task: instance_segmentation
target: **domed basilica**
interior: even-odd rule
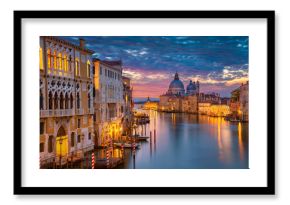
[[[180,80],[177,72],[176,71],[174,78],[174,80],[170,82],[169,88],[166,94],[167,95],[176,95],[181,96],[190,95],[194,95],[199,93],[199,81],[195,82],[192,82],[192,80],[190,80],[189,85],[188,83],[186,90],[186,94],[185,92],[184,85],[181,80]]]
[[[160,100],[158,108],[158,110],[166,112],[180,112],[197,113],[198,109],[198,104],[199,86],[199,82],[192,82],[192,79],[187,86],[185,91],[183,82],[179,79],[178,73],[176,71],[174,78],[171,82],[168,90],[165,94],[160,96]]]

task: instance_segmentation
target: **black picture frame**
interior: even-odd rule
[[[218,194],[237,195],[245,194],[250,195],[271,195],[275,194],[275,11],[14,11],[14,194],[19,195],[45,195],[49,194],[60,195],[107,195],[111,194],[118,195],[122,194],[131,195],[189,195],[196,194],[200,195],[209,194],[220,195]],[[267,19],[267,82],[271,82],[271,86],[267,86],[267,179],[267,187],[22,187],[22,163],[21,159],[22,153],[21,145],[22,141],[22,124],[21,120],[22,114],[21,106],[22,106],[21,100],[23,96],[21,92],[22,74],[23,71],[21,66],[22,58],[21,50],[22,48],[21,35],[22,19],[26,18],[44,19],[49,18],[114,18],[134,18],[138,19],[155,18],[216,18],[223,19],[227,18],[236,19]]]

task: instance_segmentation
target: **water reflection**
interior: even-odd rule
[[[140,150],[136,150],[135,161],[130,149],[124,152],[125,162],[120,168],[129,168],[144,169],[185,169],[189,168],[206,169],[239,168],[248,168],[248,123],[233,123],[226,121],[222,118],[217,118],[206,116],[202,116],[180,113],[164,113],[153,111],[146,111],[150,116],[150,124],[140,126],[136,129],[137,133],[149,136],[148,142],[142,142]]]

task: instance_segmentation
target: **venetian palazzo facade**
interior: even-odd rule
[[[198,81],[194,82],[190,81],[185,91],[184,86],[184,85],[180,79],[178,74],[177,71],[172,82],[170,83],[169,88],[166,94],[160,96],[160,101],[158,106],[158,110],[160,111],[169,112],[179,112],[194,113],[198,113],[198,99],[200,86]]]
[[[245,83],[241,84],[239,88],[236,89],[231,92],[230,106],[231,112],[232,113],[231,116],[233,119],[236,119],[244,121],[248,121],[249,119],[249,107],[248,103],[249,93],[249,83],[248,81]]]
[[[92,61],[91,56],[93,51],[86,49],[84,40],[80,39],[79,45],[75,45],[69,42],[53,37],[40,37],[39,59],[40,73],[40,159],[41,163],[47,160],[52,160],[56,162],[63,163],[72,157],[82,157],[85,152],[93,149],[94,141],[93,118],[93,80]]]
[[[93,59],[94,67],[94,117],[95,141],[95,146],[106,146],[112,140],[117,140],[121,137],[123,130],[123,119],[125,111],[124,92],[123,82],[122,77],[122,61],[102,61],[98,59]],[[129,101],[130,96],[126,97]]]
[[[122,75],[123,87],[123,91],[124,109],[123,128],[123,134],[130,136],[131,135],[130,131],[131,132],[133,117],[133,109],[134,105],[133,102],[133,98],[132,93],[133,95],[133,89],[131,85],[131,79],[127,77],[123,76]]]
[[[230,99],[225,97],[220,97],[220,94],[216,93],[210,93],[206,94],[202,93],[199,96],[199,101],[198,105],[199,109],[199,114],[204,115],[212,116],[217,117],[225,117],[231,114],[229,103]]]

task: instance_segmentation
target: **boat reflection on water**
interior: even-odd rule
[[[149,113],[150,119],[150,124],[137,127],[137,132],[141,135],[150,136],[150,132],[152,137],[145,142],[141,142],[141,147],[135,152],[135,161],[131,150],[125,150],[124,157],[124,164],[118,168],[155,169],[248,169],[248,123],[232,122],[225,121],[222,117],[212,117],[201,115],[197,115],[181,113],[166,113],[149,110],[143,112]],[[154,137],[154,130],[156,130],[156,137]]]

